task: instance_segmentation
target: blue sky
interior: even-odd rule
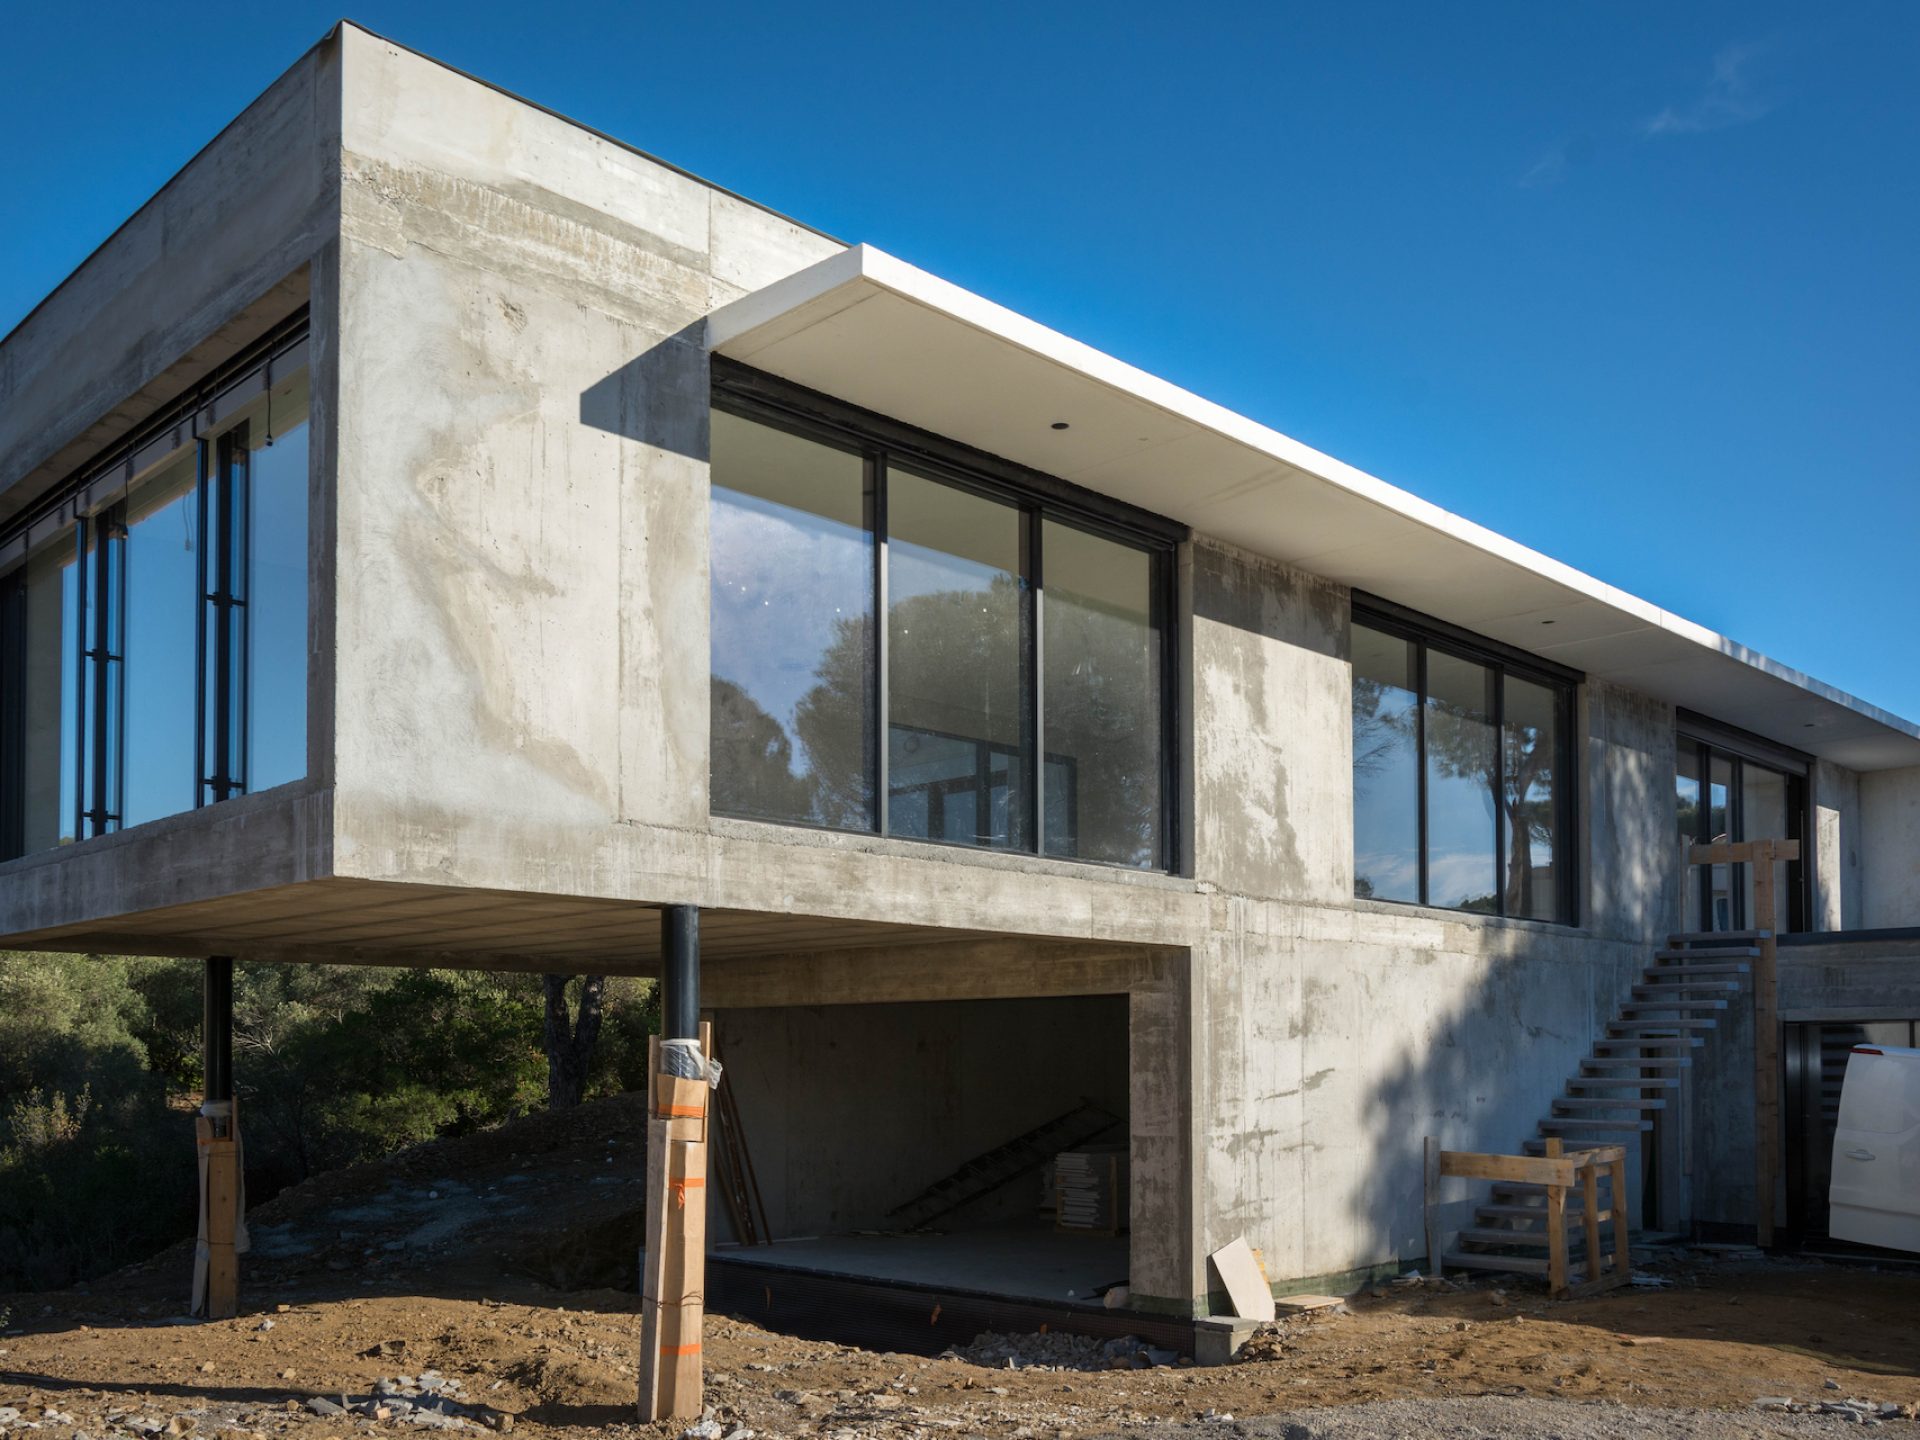
[[[864,5],[368,3],[353,18],[848,239],[869,241],[1889,708],[1920,718],[1913,615],[1920,583],[1920,6],[1737,4]],[[88,44],[75,43],[72,7],[13,6],[0,74],[0,331],[7,329],[338,16],[312,4],[157,6],[109,2],[87,7]]]

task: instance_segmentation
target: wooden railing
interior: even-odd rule
[[[1440,1179],[1457,1178],[1543,1186],[1548,1288],[1555,1299],[1595,1293],[1627,1284],[1631,1276],[1630,1221],[1626,1175],[1626,1151],[1620,1146],[1595,1147],[1566,1155],[1561,1138],[1547,1138],[1543,1157],[1443,1151],[1432,1137],[1426,1141],[1426,1224],[1430,1266],[1436,1278],[1444,1274],[1443,1253],[1436,1234],[1433,1213]],[[1581,1192],[1585,1263],[1581,1282],[1571,1281],[1566,1214],[1568,1192],[1576,1188]],[[1611,1179],[1610,1213],[1603,1214],[1598,1201],[1598,1182],[1603,1169]],[[1602,1251],[1603,1222],[1611,1220],[1612,1251]],[[1538,1236],[1538,1232],[1514,1231],[1516,1246]]]

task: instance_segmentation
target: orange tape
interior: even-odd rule
[[[673,1355],[677,1356],[700,1353],[701,1347],[699,1343],[675,1346],[661,1345],[660,1350],[661,1355]]]
[[[686,1202],[686,1190],[697,1188],[703,1189],[706,1185],[706,1181],[700,1177],[669,1181],[670,1187],[674,1192],[677,1208],[685,1209]]]
[[[665,1118],[704,1118],[706,1114],[706,1108],[702,1106],[693,1107],[668,1105],[656,1108],[656,1115]]]

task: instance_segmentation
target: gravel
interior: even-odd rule
[[[1674,1410],[1525,1398],[1478,1397],[1454,1399],[1393,1400],[1287,1412],[1241,1421],[1220,1417],[1113,1432],[1106,1440],[1167,1440],[1175,1435],[1272,1440],[1507,1440],[1728,1440],[1780,1440],[1845,1435],[1865,1428],[1862,1422],[1835,1414]],[[1912,1421],[1894,1421],[1889,1436],[1902,1437],[1915,1433]]]

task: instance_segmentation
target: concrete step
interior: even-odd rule
[[[1631,992],[1633,999],[1657,999],[1670,996],[1693,995],[1722,995],[1737,994],[1744,988],[1736,981],[1726,980],[1683,980],[1659,981],[1634,985]]]
[[[1669,1030],[1685,1030],[1712,1031],[1717,1029],[1720,1022],[1716,1018],[1700,1017],[1689,1018],[1678,1017],[1667,1019],[1622,1019],[1609,1022],[1608,1029],[1610,1033],[1621,1034]]]
[[[1608,1118],[1567,1116],[1544,1119],[1538,1124],[1542,1134],[1553,1135],[1575,1133],[1589,1136],[1604,1133],[1636,1133],[1651,1132],[1654,1123],[1647,1120],[1633,1120]]]
[[[1580,1152],[1623,1144],[1624,1142],[1603,1140],[1574,1138],[1563,1144],[1563,1154],[1571,1156]],[[1545,1141],[1538,1139],[1531,1139],[1523,1142],[1522,1153],[1531,1156],[1545,1156]]]
[[[1532,1182],[1495,1182],[1489,1188],[1496,1201],[1517,1201],[1532,1198],[1544,1199],[1545,1186]],[[1598,1179],[1602,1185],[1610,1185],[1610,1173],[1604,1170],[1599,1173]],[[1570,1208],[1579,1199],[1579,1191],[1569,1193]],[[1529,1145],[1539,1145],[1539,1141],[1529,1141]]]
[[[1659,1110],[1667,1108],[1667,1103],[1664,1099],[1635,1097],[1600,1098],[1590,1097],[1563,1097],[1552,1101],[1554,1111],[1569,1110],[1605,1110],[1620,1109]]]
[[[1586,1075],[1571,1077],[1566,1083],[1567,1089],[1586,1090],[1678,1089],[1679,1083],[1678,1078],[1666,1076],[1654,1077],[1620,1074],[1616,1075]]]
[[[1760,952],[1757,946],[1741,945],[1656,950],[1654,958],[1657,962],[1670,963],[1676,968],[1695,965],[1702,962],[1713,963],[1758,959]]]
[[[1444,1254],[1442,1262],[1447,1269],[1471,1269],[1511,1273],[1546,1275],[1549,1269],[1548,1260],[1544,1257],[1516,1256],[1498,1256],[1469,1252],[1452,1252]]]
[[[1725,1011],[1730,1003],[1724,999],[1715,999],[1676,995],[1670,998],[1636,999],[1621,1006],[1622,1016],[1674,1011]]]
[[[1756,942],[1771,936],[1773,932],[1761,930],[1741,930],[1736,931],[1702,932],[1681,932],[1670,934],[1667,938],[1669,946],[1676,947],[1703,945],[1724,945]]]
[[[1660,1050],[1703,1047],[1706,1041],[1700,1036],[1681,1036],[1677,1037],[1610,1035],[1596,1042],[1595,1049],[1612,1051],[1631,1049]]]
[[[1476,1217],[1485,1219],[1544,1220],[1546,1212],[1544,1204],[1490,1203],[1476,1207]],[[1582,1206],[1571,1198],[1564,1215],[1568,1224],[1579,1224],[1584,1211]],[[1598,1213],[1602,1223],[1611,1219],[1611,1211],[1603,1207]]]
[[[1655,982],[1671,978],[1726,977],[1750,974],[1751,968],[1746,961],[1734,962],[1719,962],[1696,964],[1677,964],[1649,967],[1642,973],[1646,981]]]
[[[1590,1055],[1582,1060],[1583,1071],[1610,1072],[1618,1070],[1689,1068],[1692,1064],[1691,1056],[1680,1055],[1654,1055],[1635,1057]]]

